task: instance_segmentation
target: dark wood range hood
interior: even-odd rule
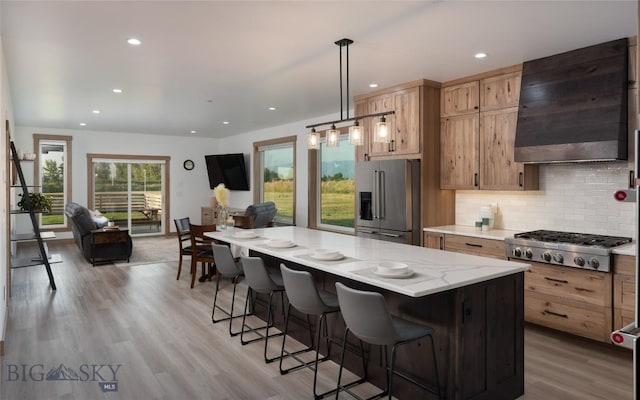
[[[628,44],[625,38],[523,63],[522,82],[515,142],[515,162],[536,163],[627,160]]]

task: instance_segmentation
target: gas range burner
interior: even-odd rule
[[[545,242],[558,243],[564,243],[583,246],[599,246],[607,248],[610,248],[629,243],[633,240],[627,237],[619,237],[600,235],[567,232],[543,230],[536,230],[538,231],[526,232],[513,235],[516,238],[527,239]]]
[[[627,237],[620,237],[542,230],[527,232],[517,234],[512,238],[505,239],[507,250],[507,258],[517,259],[569,267],[609,272],[611,263],[611,251],[615,247],[629,243],[633,240]]]

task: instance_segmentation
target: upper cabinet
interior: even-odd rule
[[[425,96],[437,97],[438,87],[425,86],[425,82],[430,82],[421,80],[380,90],[370,94],[355,97],[355,117],[360,116],[394,110],[394,114],[385,116],[389,134],[389,143],[379,143],[373,141],[375,128],[380,118],[369,118],[359,123],[365,128],[365,144],[356,150],[356,160],[361,161],[369,159],[392,158],[421,158],[423,149],[423,130],[425,109],[433,110],[437,116],[437,104],[430,104],[434,101],[425,101]]]
[[[442,88],[441,91],[441,113],[442,117],[447,117],[479,112],[480,103],[479,96],[479,82],[476,81],[466,83]]]
[[[446,189],[522,190],[538,190],[538,165],[515,163],[514,158],[514,147],[521,77],[521,71],[509,72],[466,83],[446,87],[441,90],[441,188]],[[477,94],[478,100],[473,100],[474,93]]]
[[[480,83],[480,111],[487,111],[512,107],[517,107],[519,102],[520,89],[521,85],[521,71],[484,79]]]

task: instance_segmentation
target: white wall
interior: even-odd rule
[[[494,227],[524,231],[542,229],[631,237],[635,239],[635,203],[621,203],[614,200],[613,195],[616,190],[628,188],[629,170],[626,162],[602,163],[550,164],[540,166],[540,190],[531,192],[465,191],[456,191],[456,223],[462,225],[473,225],[481,206],[497,202],[499,210]]]
[[[35,127],[17,127],[16,147],[33,152],[33,133],[45,134],[68,135],[72,136],[72,201],[85,205],[88,203],[87,180],[87,153],[128,155],[170,156],[170,222],[175,218],[189,217],[196,223],[200,221],[200,206],[209,204],[211,195],[204,158],[204,155],[222,152],[216,139],[191,137],[163,136],[140,134],[65,130]],[[195,168],[189,172],[183,168],[183,161],[189,158],[195,162]],[[25,179],[33,178],[33,168],[25,164]],[[172,223],[169,227],[171,231],[176,231]],[[71,233],[57,237],[71,237]]]

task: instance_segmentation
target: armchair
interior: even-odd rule
[[[269,227],[273,226],[273,220],[277,212],[277,210],[274,202],[268,201],[270,202],[259,203],[248,206],[243,215],[237,215],[233,216],[237,227],[248,229]]]

